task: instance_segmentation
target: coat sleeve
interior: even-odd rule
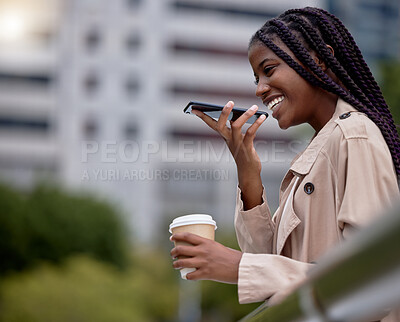
[[[342,236],[345,240],[351,235],[354,229],[358,229],[369,224],[372,220],[378,216],[399,197],[399,192],[397,180],[390,152],[379,130],[367,125],[364,134],[359,130],[353,135],[349,129],[345,129],[344,134],[340,143],[339,155],[338,180],[338,205],[337,220],[339,229],[342,231]]]
[[[273,242],[275,227],[266,199],[265,188],[263,192],[263,204],[246,211],[243,210],[243,203],[241,199],[241,192],[238,187],[235,216],[235,225],[238,242],[241,249],[244,253],[239,266],[238,293],[239,301],[241,304],[268,300],[271,305],[278,302],[289,294],[301,282],[305,280],[307,272],[312,264],[309,264],[290,259],[286,257],[272,254],[273,250]]]
[[[238,243],[243,252],[256,253],[271,253],[272,249],[273,237],[275,228],[266,198],[265,190],[263,187],[263,203],[249,210],[244,211],[243,203],[241,197],[241,191],[238,187],[237,192],[235,214],[235,227]]]
[[[310,264],[294,260],[280,255],[268,254],[256,254],[244,253],[239,266],[239,272],[238,291],[239,303],[243,304],[268,300],[269,305],[273,305],[279,302],[294,290],[306,279],[308,271],[313,264]],[[258,276],[253,276],[256,271]]]

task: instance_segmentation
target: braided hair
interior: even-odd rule
[[[400,178],[400,142],[398,133],[391,114],[380,89],[351,34],[337,17],[322,9],[310,7],[288,10],[279,16],[266,22],[253,36],[250,41],[249,48],[256,42],[261,42],[272,50],[303,78],[313,85],[337,95],[345,101],[367,115],[379,128],[390,150],[398,178]],[[310,54],[310,50],[314,50],[339,79],[343,87],[338,84],[331,78],[315,63]],[[273,41],[279,38],[293,53],[301,64],[297,63],[289,54],[284,51]],[[327,45],[331,46],[335,54],[330,51]]]

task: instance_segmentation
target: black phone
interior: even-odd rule
[[[216,120],[220,117],[222,110],[225,106],[213,104],[193,101],[190,101],[184,109],[184,113],[188,114],[192,114],[192,110],[198,110],[202,112]],[[228,120],[234,121],[242,115],[246,110],[246,109],[234,107],[229,115]],[[268,113],[261,111],[257,111],[252,117],[248,119],[246,123],[252,124],[262,115],[268,117]]]

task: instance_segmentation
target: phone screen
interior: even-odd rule
[[[184,109],[184,113],[188,114],[192,114],[192,110],[198,110],[202,112],[216,120],[218,120],[221,114],[222,110],[224,106],[220,105],[213,104],[200,102],[190,101]],[[228,120],[234,121],[242,115],[247,109],[238,108],[234,107],[228,118]],[[246,123],[252,124],[262,115],[269,116],[266,112],[261,111],[257,111],[250,119],[248,119]]]

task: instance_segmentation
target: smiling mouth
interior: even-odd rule
[[[273,110],[278,104],[284,100],[284,96],[279,96],[281,97],[276,98],[268,103],[266,106],[268,109],[273,111]]]

